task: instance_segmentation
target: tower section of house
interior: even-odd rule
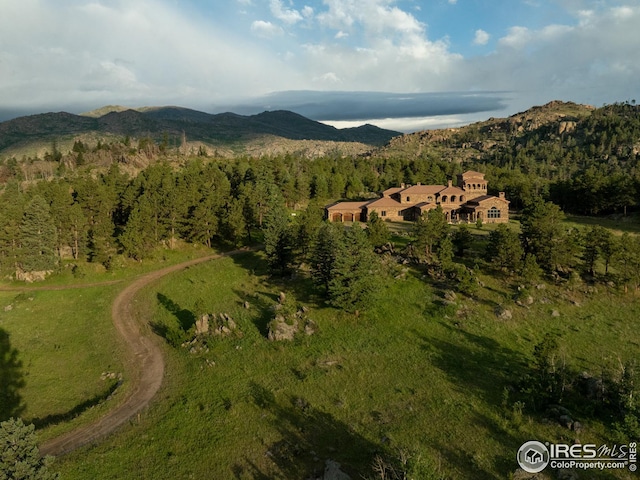
[[[471,200],[477,197],[487,195],[487,182],[484,177],[484,174],[476,171],[467,171],[457,176],[457,182],[459,187],[465,192],[466,200]]]

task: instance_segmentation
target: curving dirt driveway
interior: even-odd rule
[[[164,370],[164,360],[161,349],[151,335],[146,320],[136,318],[132,304],[135,296],[140,289],[166,275],[203,262],[248,251],[244,249],[221,254],[212,255],[188,261],[143,275],[128,286],[117,296],[112,305],[112,317],[114,325],[124,341],[128,355],[125,364],[130,368],[129,379],[131,386],[125,398],[118,406],[96,421],[45,442],[40,448],[40,454],[58,456],[103,438],[125,423],[147,406],[161,386]]]

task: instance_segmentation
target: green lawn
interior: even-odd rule
[[[536,302],[529,308],[515,306],[510,288],[488,276],[476,299],[459,297],[455,305],[442,305],[439,292],[433,290],[412,270],[404,280],[388,281],[370,312],[357,317],[322,306],[303,277],[276,285],[265,276],[265,263],[261,254],[249,253],[192,267],[142,292],[138,306],[157,326],[175,327],[191,317],[199,300],[213,313],[229,313],[238,325],[240,334],[210,340],[209,351],[190,353],[186,349],[167,346],[166,379],[155,403],[138,419],[96,447],[87,448],[63,458],[54,465],[66,479],[187,478],[245,479],[302,478],[321,472],[326,459],[336,459],[354,479],[367,472],[375,454],[398,458],[399,452],[408,453],[416,478],[506,478],[516,469],[515,454],[522,442],[533,438],[555,441],[571,441],[575,434],[555,424],[530,415],[504,393],[528,371],[533,348],[547,332],[557,333],[563,354],[579,369],[599,373],[602,366],[616,366],[617,362],[637,358],[639,344],[635,334],[640,307],[635,299],[603,290],[591,295],[578,288],[570,292],[550,286],[533,292]],[[307,305],[319,331],[289,343],[270,343],[263,335],[280,289]],[[601,422],[584,419],[583,441],[609,441],[609,430]],[[492,310],[499,304],[513,310],[512,320],[497,320]],[[619,477],[593,472],[592,478],[628,478],[618,472]]]
[[[118,379],[101,378],[103,373],[123,373],[122,356],[119,340],[112,326],[110,314],[111,303],[120,286],[109,286],[73,290],[55,291],[0,292],[0,328],[9,334],[10,348],[17,350],[24,384],[21,392],[25,407],[21,417],[43,427],[74,418],[75,414],[85,412],[85,417],[94,416],[104,409],[91,407],[108,396]],[[63,422],[60,426],[53,426],[41,432],[42,440],[71,427]]]

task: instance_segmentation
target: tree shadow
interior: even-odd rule
[[[24,378],[22,372],[22,363],[18,358],[18,351],[10,345],[9,333],[0,328],[0,421],[6,420],[12,417],[17,417],[23,412],[25,407],[19,391],[25,384]]]
[[[460,340],[449,341],[428,337],[419,332],[413,331],[422,343],[422,348],[433,353],[434,364],[446,373],[450,380],[457,384],[462,391],[473,394],[491,405],[500,404],[504,387],[512,387],[528,374],[528,361],[521,353],[504,346],[493,339],[474,334],[441,321],[442,326],[450,332],[448,338]]]
[[[69,421],[75,418],[87,410],[101,403],[109,398],[121,384],[121,381],[115,381],[110,384],[107,389],[101,393],[99,393],[74,407],[68,411],[63,413],[53,414],[40,418],[38,417],[32,419],[27,423],[33,423],[37,430],[39,429],[63,422]]]
[[[179,305],[169,298],[161,293],[157,293],[157,298],[160,304],[169,312],[175,316],[181,329],[186,332],[195,324],[196,320],[195,314],[191,311],[180,307]]]
[[[505,389],[511,392],[516,384],[527,374],[528,362],[520,353],[502,345],[493,339],[479,335],[442,323],[449,332],[446,340],[430,338],[419,332],[413,331],[420,341],[423,349],[430,353],[434,365],[442,370],[450,381],[467,397],[475,397],[485,404],[493,407],[497,417],[489,416],[479,411],[470,403],[473,420],[467,428],[483,430],[493,441],[514,452],[512,457],[501,456],[491,459],[480,452],[462,451],[445,444],[436,445],[437,449],[450,465],[454,465],[466,472],[473,471],[477,473],[474,478],[483,479],[505,478],[518,467],[514,460],[518,448],[528,439],[527,435],[498,421],[501,416],[510,416],[511,405],[503,405]]]
[[[247,459],[241,464],[236,464],[233,469],[236,478],[244,478],[248,475],[255,479],[278,478],[288,479],[301,478],[322,478],[326,460],[332,460],[340,463],[342,470],[353,478],[359,478],[363,475],[370,474],[372,461],[376,454],[382,452],[382,447],[368,440],[342,421],[336,419],[330,414],[312,406],[305,399],[298,397],[289,397],[288,404],[282,405],[275,397],[272,392],[258,383],[252,382],[250,386],[250,394],[255,405],[271,414],[274,428],[278,431],[280,439],[266,446],[265,455],[268,459],[267,466],[261,468]]]

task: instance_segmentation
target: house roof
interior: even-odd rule
[[[371,201],[360,201],[358,202],[337,202],[326,207],[327,210],[348,210],[352,209],[354,210],[362,208]]]
[[[440,185],[413,185],[415,186],[408,187],[402,190],[402,194],[436,194],[447,187]]]
[[[368,207],[408,207],[411,205],[404,205],[397,201],[391,198],[387,197],[383,197],[376,200],[372,201],[367,204]]]
[[[479,177],[484,179],[484,173],[479,172],[470,170],[465,172],[460,175],[464,179],[471,178],[475,178]]]
[[[468,201],[467,203],[472,204],[480,205],[480,204],[490,200],[498,200],[507,203],[509,203],[509,201],[503,198],[498,197],[491,195],[482,195],[484,196],[480,196]]]
[[[455,187],[451,186],[453,187],[447,187],[443,189],[438,193],[441,195],[464,195],[466,192],[460,188],[459,187]]]
[[[422,212],[426,210],[430,210],[436,208],[437,206],[435,203],[431,202],[422,202],[415,205],[413,206],[416,208],[420,209],[421,213]]]
[[[405,188],[402,187],[392,187],[383,191],[383,195],[388,196],[401,191]]]

